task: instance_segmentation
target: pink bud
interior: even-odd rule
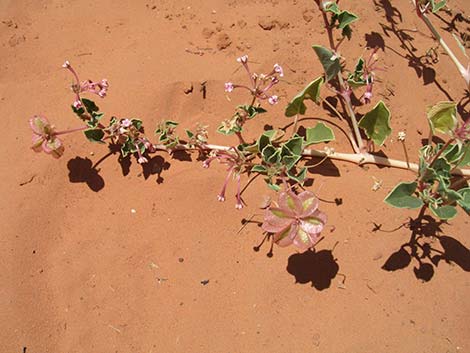
[[[248,61],[248,55],[244,55],[242,56],[238,58],[237,57],[237,62],[244,64],[246,64]]]
[[[283,77],[284,76],[283,69],[280,65],[276,63],[274,66],[274,71],[279,74],[280,77]]]

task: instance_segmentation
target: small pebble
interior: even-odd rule
[[[184,262],[184,258],[181,257],[177,260],[181,263]]]
[[[207,280],[202,280],[200,283],[205,286],[205,284],[206,286],[209,282],[208,278]]]
[[[135,214],[136,212],[136,210],[132,208],[131,211],[132,214]]]

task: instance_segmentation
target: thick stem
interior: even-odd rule
[[[323,158],[326,157],[336,160],[340,160],[353,163],[360,165],[371,164],[407,170],[408,169],[417,173],[419,166],[415,163],[409,163],[409,167],[405,161],[396,160],[378,156],[367,153],[360,154],[354,153],[354,154],[335,152],[326,152],[313,149],[304,149],[301,156],[310,156]],[[196,150],[197,148],[184,145],[179,145],[171,149],[170,149],[163,145],[155,145],[155,149],[168,152],[179,150]],[[217,145],[207,144],[203,146],[205,150],[211,150],[228,151],[232,149],[233,147]],[[457,168],[451,172],[453,175],[470,176],[470,169]]]

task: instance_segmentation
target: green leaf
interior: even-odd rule
[[[345,27],[358,20],[358,16],[354,14],[347,11],[343,11],[337,16],[339,23],[338,28],[340,29],[344,29]]]
[[[359,126],[365,131],[366,135],[374,141],[377,145],[381,146],[384,142],[387,137],[391,134],[390,121],[390,112],[383,101],[380,101],[372,110],[365,114],[359,122]]]
[[[282,159],[282,161],[288,171],[292,169],[295,165],[301,158],[301,156],[296,155],[293,156],[284,156]]]
[[[348,38],[348,40],[350,40],[352,36],[352,30],[350,26],[349,25],[345,27],[344,27],[342,31],[342,36]]]
[[[186,134],[189,139],[192,139],[194,137],[194,133],[191,131],[187,129],[185,129]]]
[[[440,102],[433,106],[427,109],[427,116],[431,126],[433,133],[438,132],[446,134],[452,134],[458,123],[457,117],[456,102],[443,101],[445,102]]]
[[[131,119],[131,122],[134,127],[138,130],[140,130],[142,126],[142,121],[138,119]]]
[[[322,46],[317,45],[313,45],[312,47],[317,55],[324,69],[327,82],[336,76],[341,70],[340,59],[332,52],[328,49]]]
[[[99,111],[99,107],[94,103],[94,101],[84,98],[82,98],[82,102],[84,105],[87,111],[90,115],[94,112],[95,112]]]
[[[267,145],[262,151],[262,157],[263,161],[268,163],[270,159],[277,151],[277,150],[274,146],[270,145]]]
[[[431,0],[432,10],[433,13],[435,13],[437,12],[445,6],[446,6],[446,0],[437,1],[435,0]]]
[[[462,194],[462,199],[456,202],[468,213],[470,213],[470,188],[463,188],[458,191],[461,196]]]
[[[299,156],[301,155],[303,147],[303,141],[304,143],[303,137],[294,137],[289,140],[284,144],[294,155]]]
[[[340,14],[340,10],[336,2],[332,1],[328,2],[327,2],[323,5],[324,7],[324,11],[326,12],[330,12],[336,15],[338,15]]]
[[[348,83],[351,87],[355,88],[363,86],[367,84],[363,77],[364,71],[363,72],[365,62],[363,58],[360,58],[357,63],[354,72],[349,74],[347,79]]]
[[[95,142],[104,144],[104,142],[102,140],[105,134],[103,130],[101,129],[87,129],[89,130],[85,130],[84,133],[88,140],[92,142]]]
[[[334,134],[331,128],[330,128],[326,125],[324,123],[318,122],[315,127],[306,129],[306,139],[305,146],[318,143],[323,142],[333,141],[335,138]]]
[[[320,77],[309,83],[306,87],[289,102],[285,110],[285,116],[290,117],[294,116],[298,114],[304,115],[307,108],[304,102],[305,98],[311,100],[318,105],[320,101],[320,88],[324,81],[323,77]]]
[[[466,52],[466,50],[464,46],[458,37],[455,33],[452,33],[452,34],[464,56],[468,58],[468,56]]]
[[[255,172],[265,174],[267,173],[267,170],[265,166],[261,165],[254,165],[251,170],[251,172]]]
[[[470,166],[470,144],[468,143],[463,146],[463,155],[461,160],[458,165],[459,167],[463,167]]]
[[[291,171],[287,171],[287,173],[286,173],[289,178],[295,181],[300,184],[302,184],[304,181],[306,177],[307,171],[307,169],[308,168],[304,167],[296,174],[291,173]]]
[[[413,196],[416,190],[417,186],[417,182],[405,183],[407,182],[402,182],[395,187],[387,196],[384,201],[388,204],[394,207],[399,208],[415,209],[423,206],[423,201],[418,198]]]
[[[453,206],[447,205],[439,207],[435,207],[432,205],[428,206],[434,215],[442,220],[448,220],[453,218],[457,215],[457,211],[455,207]]]

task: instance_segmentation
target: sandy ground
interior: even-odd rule
[[[364,169],[341,161],[311,169],[312,187],[324,201],[320,208],[329,214],[329,224],[315,253],[297,254],[294,248],[274,248],[273,256],[268,258],[269,245],[264,244],[258,253],[252,249],[264,238],[261,229],[251,222],[240,231],[242,218],[261,219],[259,206],[263,195],[271,194],[260,178],[243,194],[247,207],[237,212],[232,196],[224,204],[215,200],[226,173],[218,164],[205,171],[197,160],[178,161],[161,152],[146,172],[134,161],[124,176],[115,154],[101,162],[94,173],[88,169],[108,152],[106,147],[90,144],[79,134],[67,137],[65,155],[59,160],[31,152],[27,119],[34,114],[44,114],[60,128],[73,128],[79,123],[70,111],[70,75],[60,66],[67,58],[85,78],[107,78],[111,84],[108,98],[97,102],[108,117],[142,117],[149,132],[162,119],[180,120],[182,128],[192,128],[199,122],[209,125],[210,137],[213,143],[235,144],[237,140],[216,134],[218,123],[232,114],[233,105],[244,102],[245,97],[234,93],[228,101],[223,90],[224,81],[243,82],[246,78],[234,59],[247,52],[256,70],[267,71],[277,62],[286,68],[285,80],[276,88],[283,101],[266,115],[248,126],[248,136],[254,137],[265,125],[284,126],[292,121],[282,115],[286,101],[322,72],[310,45],[328,44],[321,18],[312,1],[301,0],[246,1],[117,1],[1,0],[0,5],[0,112],[6,133],[1,154],[0,249],[0,353],[215,352],[470,352],[470,248],[468,217],[463,213],[446,225],[430,221],[421,241],[445,252],[440,262],[408,260],[397,250],[410,239],[411,230],[401,226],[417,213],[388,208],[382,201],[396,183],[414,178],[410,172],[370,166]],[[374,102],[382,98],[391,109],[394,134],[382,150],[389,156],[403,159],[401,146],[394,137],[398,130],[405,130],[412,160],[426,133],[425,110],[428,105],[447,99],[462,100],[465,88],[449,58],[441,53],[439,63],[427,64],[421,57],[434,43],[426,29],[414,15],[409,1],[346,1],[362,19],[354,27],[354,40],[343,45],[342,52],[351,67],[368,45],[379,45],[381,72]],[[468,1],[449,1],[453,13],[470,14]],[[337,133],[338,140],[330,145],[338,151],[351,152],[345,137]],[[309,105],[308,116],[332,118],[322,109]],[[432,18],[442,29],[454,16],[443,12],[442,19]],[[470,32],[467,21],[455,21],[458,31]],[[373,192],[374,177],[383,181],[383,188]],[[206,81],[207,93],[205,100],[199,86]],[[235,192],[234,184],[229,185],[229,195]],[[336,198],[343,200],[340,206],[331,201]],[[183,93],[192,84],[193,93]]]

